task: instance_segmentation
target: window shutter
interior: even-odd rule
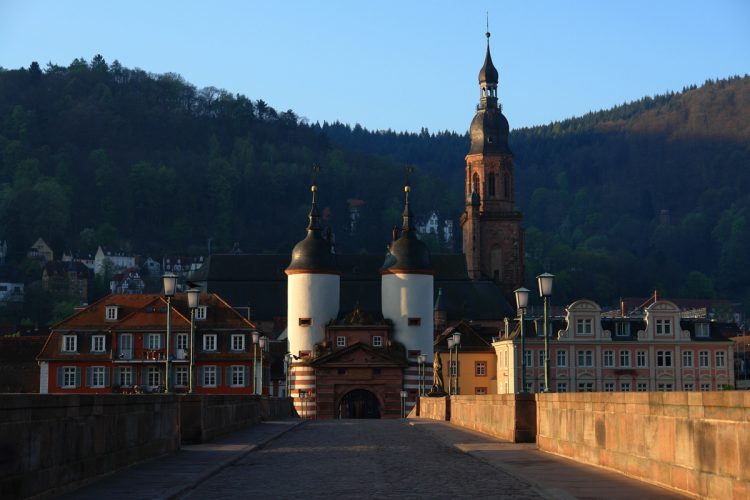
[[[244,366],[244,382],[243,387],[248,387],[250,383],[250,369],[248,366]]]
[[[204,369],[202,366],[198,367],[198,378],[197,383],[196,385],[200,386],[204,386]]]
[[[230,366],[226,368],[226,385],[229,386],[232,384],[232,366]]]
[[[165,334],[159,334],[159,347],[160,349],[164,349],[166,346],[165,338]]]
[[[148,381],[148,368],[144,367],[141,371],[141,385],[147,385]]]
[[[85,370],[86,380],[86,385],[87,387],[91,387],[92,383],[92,368],[88,366]]]
[[[105,367],[104,370],[104,386],[106,387],[110,387],[110,369],[109,367]]]
[[[77,367],[75,369],[75,379],[76,377],[75,383],[75,387],[77,388],[81,387],[81,368]]]
[[[56,386],[59,388],[63,386],[63,368],[58,366],[57,371],[57,381]]]
[[[118,385],[120,385],[120,370],[122,370],[118,367],[115,367],[113,371],[113,384]]]
[[[215,374],[216,372],[216,386],[218,387],[222,385],[221,380],[222,371],[220,366],[217,366],[216,369]]]

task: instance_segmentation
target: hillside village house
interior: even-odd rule
[[[600,305],[588,300],[579,300],[567,306],[565,321],[551,321],[550,358],[550,390],[554,392],[705,391],[721,390],[734,385],[734,364],[732,343],[728,338],[737,326],[703,319],[683,319],[679,308],[670,301],[658,299],[645,309],[643,315],[603,317]],[[498,393],[522,392],[521,344],[520,327],[519,323],[514,330],[500,337],[492,344],[496,352]],[[526,380],[527,392],[544,391],[544,349],[542,321],[524,321]]]
[[[40,369],[39,393],[128,393],[165,391],[167,367],[170,389],[176,392],[188,392],[190,384],[190,368],[192,360],[195,393],[254,394],[253,366],[258,367],[255,379],[258,394],[261,390],[260,352],[253,340],[255,325],[243,317],[215,294],[201,294],[199,307],[195,311],[195,347],[191,357],[190,316],[186,294],[176,294],[172,301],[172,323],[169,356],[166,347],[167,302],[162,295],[109,295],[54,326],[37,358]],[[267,374],[270,361],[266,356],[263,361],[264,382],[269,380]],[[263,392],[268,393],[265,382]]]
[[[27,252],[27,256],[32,259],[39,260],[43,264],[50,262],[54,260],[54,252],[44,240],[40,236],[31,246]]]
[[[122,250],[117,250],[107,247],[99,246],[94,258],[94,271],[96,275],[101,274],[105,267],[105,263],[109,262],[112,267],[110,271],[117,272],[130,268],[135,267],[135,257],[131,254]]]
[[[88,291],[92,276],[92,271],[82,263],[77,261],[53,261],[45,264],[42,271],[42,285],[45,290],[62,293],[66,293],[71,296],[78,298],[80,304],[84,304],[88,302]]]

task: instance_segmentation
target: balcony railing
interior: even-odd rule
[[[115,358],[115,361],[137,361],[141,362],[148,361],[162,361],[166,360],[166,349],[119,349]],[[189,359],[189,350],[180,348],[173,351],[170,354],[172,361],[185,361]]]

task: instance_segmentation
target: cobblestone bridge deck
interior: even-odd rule
[[[683,498],[674,493],[612,473],[537,451],[533,445],[507,443],[442,422],[418,420],[349,420],[300,422],[291,420],[265,423],[206,444],[185,447],[173,455],[147,462],[110,476],[65,496],[78,499],[231,498],[531,498]]]

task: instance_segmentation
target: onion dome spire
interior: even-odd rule
[[[405,199],[403,214],[402,230],[399,238],[391,243],[384,263],[381,269],[381,273],[411,272],[430,273],[432,268],[430,253],[425,243],[418,239],[412,223],[413,218],[409,204],[409,195],[411,190],[408,180],[404,187]],[[409,172],[414,170],[410,168]]]
[[[323,234],[316,199],[318,189],[314,179],[311,187],[312,197],[311,208],[308,217],[307,236],[294,247],[290,264],[286,269],[287,273],[292,272],[322,272],[334,274],[338,274],[335,256],[332,251],[331,237],[326,238]],[[316,173],[319,167],[314,167]]]
[[[479,80],[480,84],[484,82],[488,83],[492,83],[496,85],[499,83],[499,74],[492,61],[489,42],[491,34],[488,30],[486,33],[487,41],[485,60],[483,65],[479,73]]]

